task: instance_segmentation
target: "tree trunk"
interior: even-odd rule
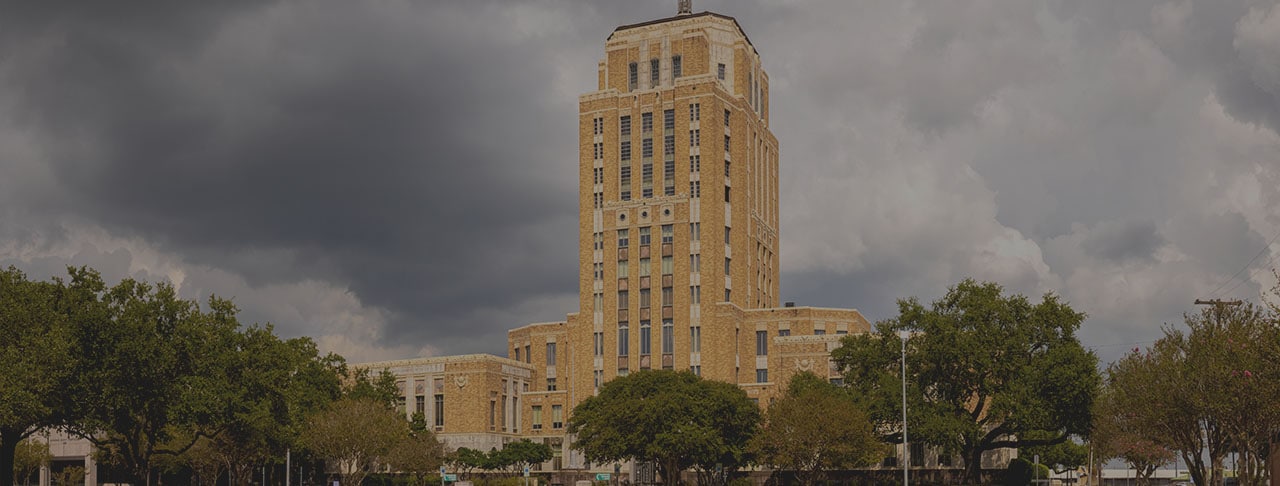
[[[0,486],[14,486],[14,467],[16,447],[20,441],[21,434],[17,431],[10,429],[0,430]]]
[[[981,457],[982,451],[976,447],[966,447],[962,452],[965,462],[965,467],[964,476],[962,480],[962,484],[979,484],[982,482],[981,473]]]

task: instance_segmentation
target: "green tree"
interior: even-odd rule
[[[805,372],[793,376],[784,397],[772,404],[766,412],[763,425],[752,441],[751,447],[759,463],[776,469],[794,471],[801,485],[815,484],[823,479],[824,472],[828,470],[870,466],[887,451],[885,446],[879,442],[866,413],[842,389],[811,373]]]
[[[24,484],[30,484],[35,473],[39,471],[40,467],[49,465],[52,457],[47,443],[27,438],[18,445],[15,456],[14,477],[15,483]]]
[[[965,279],[927,309],[915,297],[899,301],[899,317],[877,323],[874,333],[846,337],[833,354],[855,396],[863,397],[874,424],[888,442],[901,442],[900,330],[912,332],[907,344],[908,421],[911,439],[945,450],[959,450],[964,458],[966,480],[980,480],[981,453],[996,449],[1052,445],[1067,441],[1073,435],[1087,435],[1090,425],[1090,408],[1100,383],[1096,357],[1081,346],[1075,334],[1085,316],[1049,293],[1037,305],[1020,295],[1004,296],[1000,285]]]
[[[389,452],[387,460],[392,469],[407,474],[414,485],[428,485],[427,476],[436,473],[445,460],[445,451],[443,445],[425,425],[425,420],[420,427],[414,425],[418,420],[410,421],[409,433],[398,442]],[[415,414],[415,419],[421,418],[421,414]]]
[[[469,477],[470,473],[477,469],[486,469],[488,459],[486,454],[481,451],[465,447],[461,447],[452,453],[446,456],[446,462],[465,477]]]
[[[1157,442],[1157,438],[1147,427],[1135,420],[1137,415],[1118,406],[1110,384],[1102,390],[1095,408],[1093,429],[1090,435],[1090,441],[1097,465],[1090,465],[1090,472],[1100,469],[1101,464],[1115,458],[1123,459],[1137,474],[1137,482],[1139,486],[1144,486],[1150,483],[1150,478],[1157,468],[1174,461],[1175,453]]]
[[[554,453],[549,445],[539,442],[535,443],[527,439],[507,443],[501,450],[491,451],[489,462],[495,469],[507,469],[514,473],[522,473],[524,468],[552,460]]]
[[[656,462],[663,479],[669,484],[680,484],[680,472],[693,466],[711,471],[718,463],[728,470],[734,470],[747,459],[746,450],[749,439],[756,431],[760,417],[759,409],[739,387],[726,383],[702,379],[688,371],[641,371],[609,381],[601,389],[599,395],[588,398],[574,408],[568,430],[578,438],[572,447],[583,452],[588,461],[599,463],[633,460]]]
[[[1164,336],[1145,351],[1136,349],[1108,368],[1109,391],[1124,429],[1142,431],[1142,438],[1179,453],[1195,483],[1201,485],[1222,485],[1224,458],[1231,452],[1239,453],[1238,481],[1243,485],[1263,485],[1269,443],[1280,430],[1280,343],[1280,333],[1273,315],[1256,306],[1246,304],[1241,306],[1217,305],[1185,317],[1188,332],[1166,327]]]
[[[316,456],[328,462],[339,470],[344,484],[359,485],[368,474],[377,468],[389,464],[392,453],[409,434],[409,422],[400,414],[383,403],[367,399],[345,398],[333,403],[327,410],[315,414],[302,434],[302,444]]]
[[[96,273],[86,269],[69,269],[70,281],[55,280],[50,282],[30,281],[24,273],[13,267],[0,270],[0,335],[5,336],[0,342],[0,405],[0,486],[11,486],[14,480],[15,452],[22,441],[41,428],[62,424],[71,418],[65,403],[67,381],[73,376],[73,365],[77,357],[71,328],[72,320],[89,313],[104,285]]]
[[[229,379],[229,365],[235,362],[236,309],[230,301],[211,296],[207,313],[195,302],[178,298],[172,286],[166,283],[153,285],[126,278],[104,294],[102,311],[78,319],[75,328],[80,357],[73,381],[65,396],[71,398],[77,421],[69,424],[70,431],[88,440],[132,475],[135,482],[150,484],[154,461],[160,456],[178,456],[202,437],[213,438],[226,426],[235,395]]]

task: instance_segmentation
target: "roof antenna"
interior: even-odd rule
[[[678,15],[688,15],[692,14],[692,0],[678,0]]]

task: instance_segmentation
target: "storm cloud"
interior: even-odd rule
[[[675,2],[280,2],[86,4],[64,9],[43,3],[5,4],[0,27],[0,261],[46,277],[69,265],[92,265],[108,276],[172,280],[189,296],[232,295],[249,321],[271,321],[286,335],[314,335],[325,346],[359,360],[467,352],[503,352],[506,329],[577,311],[577,95],[595,89],[595,68],[613,27],[674,14]],[[891,317],[900,297],[934,298],[964,277],[993,280],[1031,296],[1054,291],[1090,315],[1081,338],[1111,359],[1121,344],[1150,341],[1201,297],[1258,299],[1271,284],[1280,213],[1280,8],[1273,0],[1196,1],[742,2],[698,1],[694,6],[736,17],[761,54],[771,79],[773,128],[781,143],[783,301],[861,309],[871,320]]]

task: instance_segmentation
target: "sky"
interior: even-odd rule
[[[577,95],[593,91],[605,40],[614,27],[675,15],[676,1],[402,1],[276,0],[245,2],[7,2],[0,6],[0,266],[14,265],[40,280],[65,273],[66,265],[94,267],[111,283],[126,277],[171,282],[188,298],[232,297],[244,322],[271,322],[282,336],[307,336],[354,361],[483,352],[505,355],[505,332],[526,323],[562,320],[577,308]],[[1078,334],[1106,362],[1157,339],[1166,325],[1177,327],[1199,297],[1261,301],[1280,262],[1280,10],[1275,0],[977,0],[962,2],[891,0],[695,0],[694,8],[736,17],[759,52],[771,80],[771,126],[780,143],[782,300],[804,305],[857,308],[873,321],[894,317],[897,299],[913,296],[929,303],[964,278],[993,281],[1034,299],[1051,291],[1088,315]]]

